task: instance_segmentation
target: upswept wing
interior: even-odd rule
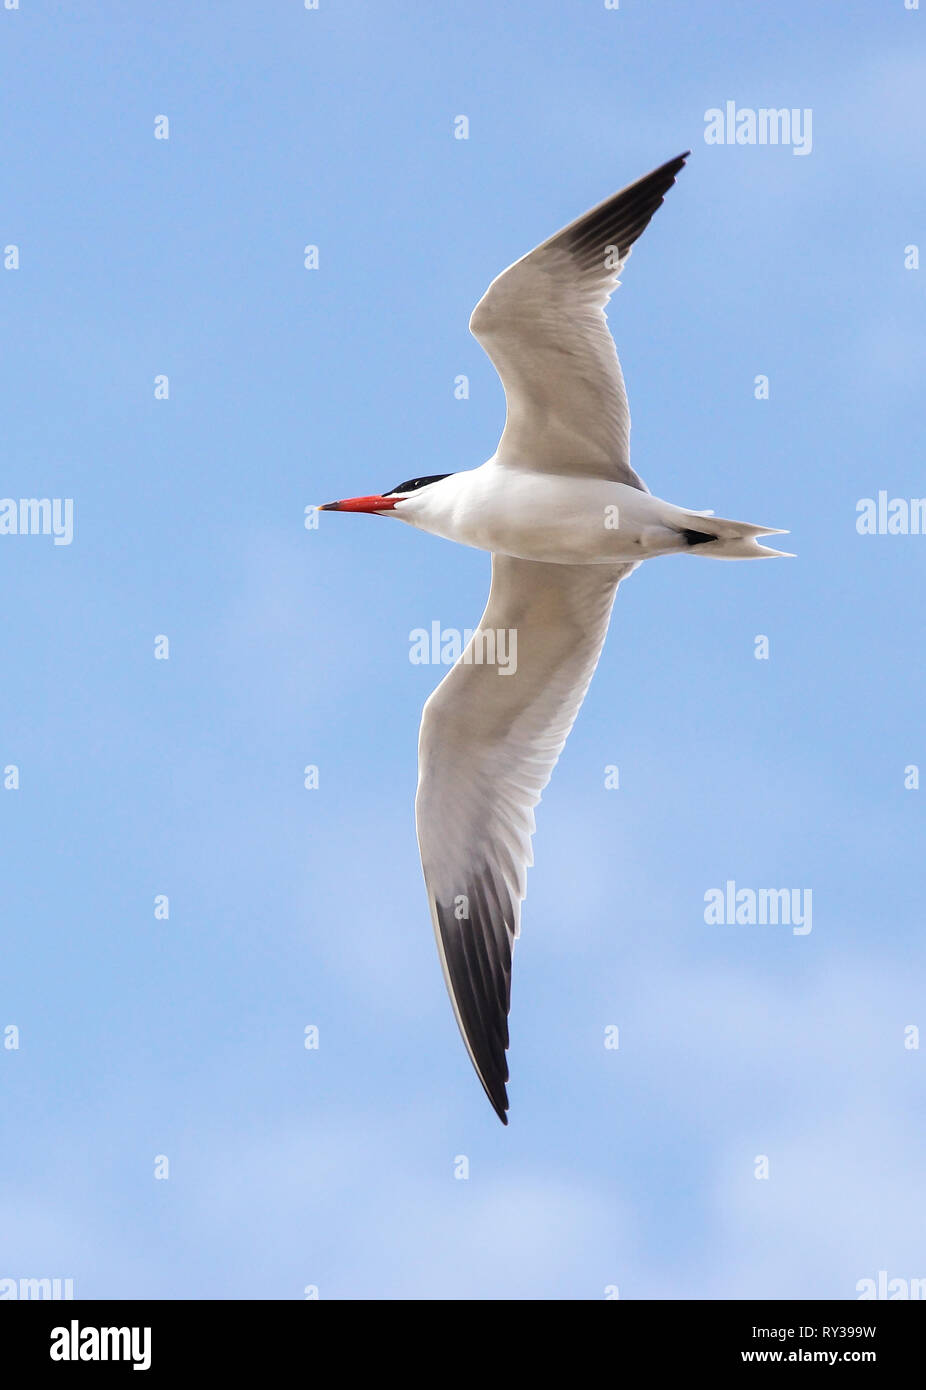
[[[500,463],[533,470],[604,477],[647,490],[629,460],[630,417],[622,372],[604,311],[632,245],[648,224],[687,158],[687,152],[658,168],[591,210],[509,267],[494,280],[472,314],[469,327],[496,367],[506,393],[507,417],[497,456]]]

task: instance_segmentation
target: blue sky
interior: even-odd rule
[[[923,496],[923,272],[904,268],[904,248],[925,241],[926,14],[891,4],[552,3],[385,6],[368,3],[36,4],[0,11],[4,144],[0,245],[19,247],[19,269],[2,270],[2,496],[74,498],[75,539],[0,535],[4,617],[0,766],[19,768],[20,788],[0,791],[4,926],[0,1030],[19,1029],[19,1049],[0,1046],[0,1278],[69,1277],[86,1297],[368,1298],[621,1298],[852,1297],[861,1278],[923,1278],[924,1051],[904,1046],[905,1028],[925,1025],[923,794],[904,787],[904,768],[924,764],[922,606],[926,537],[856,533],[859,498]],[[505,411],[500,384],[466,326],[472,306],[503,266],[617,188],[689,146],[693,157],[631,258],[610,314],[631,396],[635,468],[672,502],[789,528],[797,561],[733,566],[680,557],[649,562],[622,587],[599,671],[541,808],[513,989],[510,1128],[499,1126],[465,1058],[440,977],[418,865],[412,810],[419,708],[443,671],[408,661],[412,628],[474,626],[487,592],[488,557],[374,518],[323,516],[317,532],[303,528],[305,505],[479,464],[493,452]],[[726,883],[813,891],[813,930],[704,923],[704,893]],[[813,110],[813,149],[705,144],[705,111],[725,104]],[[170,920],[154,919],[155,895],[169,895]],[[604,790],[607,765],[620,766],[621,789]]]

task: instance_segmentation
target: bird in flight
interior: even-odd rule
[[[784,532],[679,508],[653,495],[630,465],[628,403],[621,369],[604,311],[628,255],[685,163],[689,151],[663,165],[589,211],[506,269],[493,281],[472,314],[469,327],[494,364],[504,387],[508,415],[495,455],[474,470],[411,479],[383,493],[329,503],[318,510],[367,513],[400,519],[415,528],[492,553],[492,576],[487,608],[467,648],[425,704],[420,729],[416,821],[421,859],[441,965],[459,1029],[481,1084],[502,1123],[507,1124],[508,1024],[513,947],[518,935],[537,806],[570,732],[599,659],[618,585],[645,559],[672,553],[737,560],[781,555],[756,538]],[[492,660],[496,641],[506,639],[506,663]]]

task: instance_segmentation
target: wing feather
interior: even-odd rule
[[[506,393],[507,417],[496,458],[505,465],[532,470],[600,476],[647,490],[630,465],[629,448],[630,417],[622,371],[604,311],[632,246],[647,225],[688,157],[683,153],[589,211],[509,267],[494,280],[473,312],[469,327],[494,364]]]
[[[475,1069],[500,1119],[507,1124],[507,1052],[513,943],[518,934],[534,825],[534,812],[580,707],[600,655],[618,582],[635,566],[590,566],[549,564],[494,555],[488,605],[470,645],[424,706],[419,741],[419,781],[416,805],[419,845],[439,954],[455,1015]],[[474,653],[484,650],[482,633],[506,631],[513,672],[505,675],[501,666],[473,662]]]

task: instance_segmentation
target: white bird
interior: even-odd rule
[[[513,944],[518,935],[537,806],[566,741],[598,662],[618,584],[644,559],[671,553],[746,559],[783,554],[758,544],[757,536],[784,533],[677,507],[652,495],[629,463],[629,409],[622,373],[604,312],[623,264],[686,160],[687,152],[665,164],[579,218],[498,275],[476,307],[469,326],[501,376],[508,409],[497,453],[475,470],[412,479],[383,494],[347,499],[319,509],[389,515],[419,529],[493,553],[488,604],[470,644],[424,706],[420,732],[416,818],[421,858],[441,964],[460,1032],[480,1080],[500,1120],[507,1124],[508,1022]],[[491,662],[500,633],[509,659]]]

